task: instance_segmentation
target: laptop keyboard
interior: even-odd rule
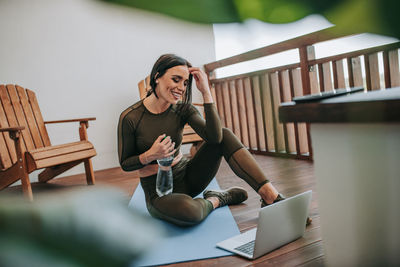
[[[249,255],[253,255],[255,240],[251,241],[240,246],[234,249],[239,251],[245,253]]]

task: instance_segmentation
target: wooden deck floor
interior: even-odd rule
[[[315,189],[315,181],[313,164],[308,161],[278,158],[258,155],[254,155],[256,160],[280,192],[287,196],[291,196],[304,191],[311,189],[313,190],[313,197],[310,209],[310,215],[313,220],[312,224],[307,227],[305,235],[301,238],[270,253],[252,262],[237,256],[232,256],[174,264],[169,266],[266,266],[324,266],[323,262],[324,256],[321,239],[319,215],[317,202],[318,196]],[[222,189],[235,185],[239,185],[249,190],[249,199],[240,205],[230,207],[232,212],[241,232],[252,228],[256,226],[258,213],[260,206],[259,197],[245,182],[235,176],[225,161],[223,161],[217,175],[217,179]],[[128,202],[139,182],[138,176],[136,172],[126,173],[119,168],[95,171],[96,181],[96,185],[110,185],[121,189],[126,195]],[[33,184],[33,191],[34,195],[42,191],[56,190],[68,186],[82,186],[86,184],[86,180],[84,175],[76,175],[57,179],[51,181],[46,184]],[[19,187],[7,188],[6,191],[20,191]]]

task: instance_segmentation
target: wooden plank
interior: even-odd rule
[[[236,82],[237,93],[238,105],[240,111],[239,116],[240,121],[241,135],[242,139],[241,140],[244,146],[248,148],[250,147],[249,139],[248,126],[247,128],[248,123],[247,116],[247,112],[244,93],[243,84],[243,80],[239,78]]]
[[[141,99],[145,98],[147,93],[146,91],[146,87],[145,80],[141,80],[140,82],[139,80],[138,86],[140,99]]]
[[[317,69],[317,65],[315,64],[316,65],[309,64],[308,68],[310,84],[310,89],[312,94],[315,94],[320,92],[318,81]],[[307,49],[307,56],[308,62],[311,60],[315,59],[315,47],[313,46],[308,46]]]
[[[308,141],[306,125],[305,123],[298,123],[299,140],[300,154],[305,154],[309,152],[308,145]],[[303,91],[302,88],[300,69],[296,69],[292,71],[293,78],[293,82],[294,96],[302,96]]]
[[[222,126],[226,126],[224,111],[224,108],[222,94],[222,87],[220,83],[219,83],[215,85],[215,87],[217,102],[218,114],[219,114]]]
[[[319,83],[320,92],[324,92],[325,90],[324,78],[323,71],[322,63],[319,63],[318,66]]]
[[[3,169],[11,167],[12,163],[17,161],[16,154],[15,145],[13,140],[9,137],[9,133],[7,132],[2,132],[0,137],[0,159],[1,169]],[[0,98],[0,126],[1,128],[5,128],[9,127],[9,126],[4,109],[3,110],[2,98]],[[5,90],[6,90],[4,85],[0,85],[0,90],[5,92]],[[2,95],[4,94],[0,94],[0,96]]]
[[[353,72],[352,57],[351,59],[350,57],[346,59],[347,64],[348,74],[349,85],[350,87],[354,87],[354,77]]]
[[[63,145],[56,148],[52,147],[45,147],[48,149],[42,149],[39,151],[34,150],[30,152],[29,152],[32,157],[35,161],[43,159],[61,155],[68,154],[78,151],[86,150],[94,148],[92,144],[90,142],[86,141],[80,141],[82,142],[77,142],[66,144]]]
[[[356,87],[360,86],[364,86],[364,83],[362,73],[361,59],[360,57],[356,57],[351,59],[352,64],[352,68],[354,84],[353,86]]]
[[[252,263],[252,266],[265,266],[269,265],[278,266],[298,266],[323,256],[323,248],[321,240],[320,242],[316,242],[298,249],[290,252],[280,257],[269,259],[259,262],[262,258],[256,261],[260,263]]]
[[[279,93],[279,99],[280,103],[285,102],[284,99],[283,91],[284,91],[283,81],[282,74],[284,72],[280,71],[282,72],[278,72]],[[285,122],[283,125],[284,140],[285,146],[285,152],[288,153],[289,153],[288,147],[289,147],[287,128],[287,124]]]
[[[184,127],[183,131],[183,135],[186,135],[195,133],[194,129],[189,126],[191,125],[186,124]]]
[[[337,68],[336,61],[332,61],[332,67],[333,83],[333,88],[336,89],[338,88],[338,79]]]
[[[30,153],[35,153],[45,151],[50,151],[54,149],[60,149],[66,147],[68,147],[72,145],[76,145],[82,143],[82,141],[77,141],[75,142],[67,143],[53,146],[40,148],[30,151]],[[86,141],[84,142],[88,142],[90,141]]]
[[[46,127],[45,126],[44,122],[39,106],[36,96],[34,92],[28,89],[26,89],[26,93],[27,93],[30,104],[39,130],[44,146],[51,146],[51,144]]]
[[[282,93],[282,102],[288,102],[292,101],[291,90],[291,86],[289,76],[289,71],[285,71],[281,72],[282,85],[281,89]],[[294,124],[292,123],[286,123],[287,144],[286,149],[287,153],[295,153],[296,151],[296,144],[295,133]]]
[[[385,88],[390,88],[391,86],[390,76],[389,61],[388,51],[383,51],[382,55],[383,59],[384,75]]]
[[[10,85],[6,85],[7,91],[9,95],[11,103],[13,107],[16,118],[19,126],[24,126],[25,128],[22,132],[22,136],[26,146],[27,151],[34,149],[35,147],[31,136],[29,132],[29,128],[22,108],[21,103],[14,85],[8,84]]]
[[[335,67],[335,81],[336,85],[335,88],[346,88],[344,73],[343,60],[336,60],[338,61],[334,61],[333,63]]]
[[[271,94],[271,90],[269,76],[270,75],[266,74],[261,76],[261,95],[263,111],[264,127],[265,131],[266,145],[266,150],[269,151],[275,151],[274,132],[273,106],[272,103]]]
[[[254,150],[258,149],[257,132],[253,102],[253,96],[251,83],[250,78],[244,78],[243,80],[246,109],[247,116],[248,122],[248,127],[250,143],[250,148]]]
[[[400,42],[395,42],[397,43],[392,43],[387,45],[377,46],[371,48],[363,49],[359,50],[332,56],[325,57],[312,60],[309,61],[309,64],[317,64],[332,61],[340,60],[350,58],[354,58],[368,54],[376,53],[384,51],[390,51],[388,50],[398,49],[400,46]]]
[[[146,91],[150,89],[148,88],[151,88],[150,83],[150,75],[145,78]]]
[[[300,63],[295,63],[293,64],[283,65],[281,66],[270,68],[254,71],[229,76],[221,78],[214,78],[210,80],[211,82],[216,83],[233,80],[242,79],[246,77],[255,76],[261,76],[266,74],[284,70],[297,68],[300,67]]]
[[[265,137],[264,122],[262,108],[262,103],[260,91],[260,78],[259,76],[256,76],[252,77],[253,90],[254,102],[255,116],[257,128],[257,135],[259,143],[258,146],[259,150],[264,151],[266,151],[266,142]]]
[[[92,157],[96,155],[96,151],[93,149],[88,149],[90,150],[85,150],[68,154],[66,154],[49,158],[46,158],[41,160],[35,161],[36,167],[36,169],[40,169],[43,168],[57,165],[70,162],[88,158]]]
[[[29,132],[32,138],[34,146],[34,148],[39,148],[44,146],[43,142],[41,138],[35,118],[33,114],[32,109],[27,96],[25,89],[17,85],[15,85],[18,94],[25,117],[29,128]]]
[[[294,133],[295,151],[298,156],[302,155],[301,154],[300,152],[299,133],[298,125],[297,123],[293,123]],[[290,99],[293,99],[295,96],[294,88],[293,73],[294,70],[289,70],[288,73],[289,78],[290,94]]]
[[[240,141],[241,139],[241,137],[239,113],[238,105],[237,94],[235,83],[235,81],[233,80],[229,82],[229,88],[231,103],[232,113],[233,131],[238,138]]]
[[[228,84],[227,82],[223,82],[222,85],[222,93],[224,110],[225,120],[225,126],[230,129],[233,130],[232,115],[230,98],[229,95],[229,91]]]
[[[372,54],[367,56],[369,60],[369,72],[371,84],[370,90],[378,90],[381,88],[380,81],[380,74],[379,69],[378,54],[376,53]]]
[[[85,159],[84,162],[85,171],[87,183],[89,185],[94,185],[95,183],[95,178],[93,168],[92,162],[90,158],[89,159]]]
[[[271,88],[273,104],[274,122],[276,131],[275,134],[275,143],[276,151],[274,152],[285,152],[285,142],[283,124],[279,122],[278,111],[280,103],[279,81],[278,73],[273,73],[270,77],[271,84]]]
[[[11,158],[8,151],[6,140],[5,138],[8,133],[6,132],[2,133],[0,133],[0,170],[8,168],[12,166],[12,163]],[[0,106],[1,108],[1,104]]]
[[[8,123],[9,126],[11,127],[15,126],[19,126],[17,119],[15,115],[14,110],[12,106],[11,100],[9,98],[7,89],[5,86],[1,88],[0,92],[0,96],[3,106],[4,110]],[[22,150],[25,151],[26,149],[26,147],[23,139],[21,140],[22,146]],[[4,91],[3,89],[4,87]]]
[[[189,135],[184,135],[182,140],[182,144],[186,144],[191,143],[200,142],[204,140],[198,135],[196,134],[187,134]]]
[[[210,90],[211,88],[211,91],[212,97],[217,108],[218,111],[217,99],[215,89],[215,84],[212,84]]]
[[[81,160],[77,161],[76,161],[61,165],[56,166],[49,168],[47,168],[41,172],[38,176],[39,183],[40,182],[46,182],[51,179],[66,171],[79,164],[83,161]]]
[[[325,62],[327,63],[323,63],[322,65],[324,80],[324,87],[325,91],[332,91],[333,89],[331,73],[331,62]]]
[[[389,51],[389,56],[388,54],[389,60],[390,77],[391,83],[391,87],[396,87],[400,86],[400,80],[399,61],[399,50],[397,49],[395,50]]]
[[[307,46],[303,46],[299,48],[300,64],[301,74],[301,78],[303,91],[303,95],[307,95],[311,94],[311,89],[309,72],[308,57],[308,55]]]
[[[9,166],[7,170],[4,171],[0,170],[0,190],[1,190],[11,185],[17,181],[20,180],[20,168],[19,164],[16,164]]]

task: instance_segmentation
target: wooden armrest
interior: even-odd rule
[[[195,106],[201,106],[202,108],[203,104],[201,103],[191,103]]]
[[[96,120],[95,116],[90,118],[83,118],[75,119],[63,120],[51,121],[47,121],[43,122],[46,124],[57,123],[61,123],[78,122],[87,122],[92,120]]]
[[[17,127],[12,127],[0,128],[0,132],[7,132],[5,131],[12,132],[17,132],[22,130],[26,128],[23,126],[15,126]]]

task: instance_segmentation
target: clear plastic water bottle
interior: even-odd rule
[[[159,197],[166,195],[171,194],[173,190],[173,176],[171,167],[174,157],[170,156],[172,157],[169,157],[157,160],[159,168],[158,169],[157,177],[156,182],[156,191]]]

